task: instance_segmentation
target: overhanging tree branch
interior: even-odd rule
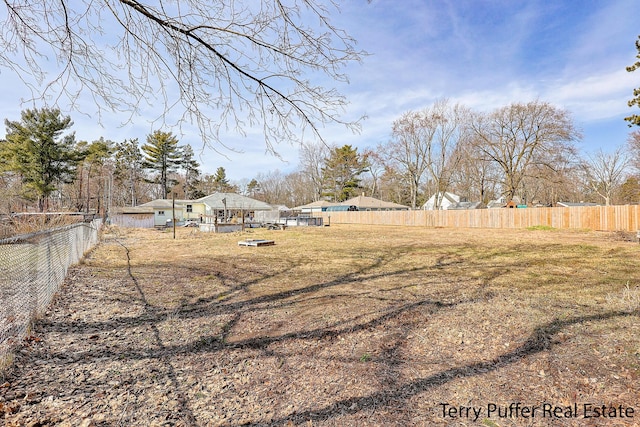
[[[224,146],[220,132],[231,127],[243,134],[251,127],[261,124],[267,149],[275,153],[275,145],[283,141],[301,141],[305,127],[322,140],[319,129],[327,123],[340,123],[351,129],[358,129],[358,122],[341,119],[347,100],[336,91],[310,82],[314,79],[331,86],[336,81],[348,81],[342,71],[349,63],[360,60],[364,53],[355,49],[355,41],[329,22],[330,11],[338,10],[332,0],[234,0],[212,4],[196,0],[160,1],[150,4],[137,0],[46,0],[34,2],[3,0],[7,12],[0,35],[0,58],[4,65],[20,73],[35,99],[54,97],[56,105],[67,101],[70,107],[75,106],[82,93],[90,93],[96,103],[98,116],[108,110],[127,112],[126,124],[161,99],[162,111],[154,120],[169,125],[195,124],[199,129],[206,145],[218,147]]]

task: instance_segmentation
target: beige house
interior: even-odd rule
[[[131,223],[131,219],[147,219],[148,226],[164,226],[171,222],[175,215],[176,222],[193,221],[200,223],[224,222],[232,218],[252,217],[256,211],[273,210],[272,206],[260,201],[233,193],[214,193],[214,194],[195,200],[175,199],[157,199],[131,208],[122,208],[115,219],[114,223],[124,225]],[[148,219],[152,217],[153,223]]]
[[[205,218],[203,222],[208,223],[217,222],[225,222],[233,218],[253,218],[256,211],[273,211],[274,207],[264,202],[245,196],[234,193],[214,193],[214,194],[204,197],[193,202],[202,211]]]
[[[201,215],[204,211],[204,208],[194,201],[187,200],[158,199],[142,204],[136,207],[140,209],[147,209],[153,212],[154,226],[163,226],[172,220],[174,214],[177,221],[194,220],[199,220]]]

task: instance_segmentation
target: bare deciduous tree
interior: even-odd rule
[[[630,164],[635,168],[636,172],[640,173],[640,130],[635,131],[630,133],[627,142],[627,146],[629,153],[630,160]]]
[[[383,153],[392,167],[407,177],[410,187],[411,207],[415,209],[417,204],[417,197],[420,183],[428,166],[428,160],[427,147],[431,142],[435,133],[435,128],[425,125],[425,112],[411,111],[405,113],[392,124],[392,139],[382,147]]]
[[[623,182],[628,164],[628,158],[623,149],[620,147],[610,153],[606,153],[599,149],[594,155],[590,156],[583,162],[582,167],[588,185],[594,192],[604,199],[606,205],[610,205],[612,195],[621,184]]]
[[[463,145],[460,149],[460,161],[457,168],[454,169],[452,179],[455,192],[471,201],[479,201],[487,205],[491,199],[496,197],[496,188],[500,173],[496,164],[485,156],[483,154],[476,143],[473,140],[471,143]]]
[[[379,183],[381,176],[385,171],[385,163],[383,158],[380,154],[380,150],[366,149],[362,153],[368,160],[368,170],[370,178],[362,180],[368,184],[370,196],[372,197],[379,197]]]
[[[255,179],[260,183],[262,200],[271,204],[288,204],[288,190],[285,181],[285,175],[279,170],[275,170],[267,173],[261,173],[257,175]]]
[[[159,103],[164,107],[155,126],[191,123],[199,127],[205,143],[225,146],[218,136],[221,129],[233,128],[243,135],[248,127],[262,127],[267,148],[275,153],[275,144],[282,141],[301,141],[305,128],[319,136],[319,124],[339,122],[353,128],[357,123],[343,121],[340,117],[347,100],[333,88],[326,89],[309,80],[310,76],[345,82],[344,66],[353,61],[359,61],[364,53],[356,50],[354,39],[331,23],[329,17],[338,7],[332,0],[294,0],[286,2],[274,0],[233,0],[221,2],[206,2],[198,0],[162,0],[151,2],[139,0],[47,0],[32,2],[5,0],[5,16],[0,16],[0,62],[15,71],[29,88],[34,98],[53,98],[56,105],[67,102],[78,110],[79,95],[88,91],[95,101],[98,115],[106,109],[125,112],[129,119]]]
[[[580,134],[575,127],[568,112],[545,102],[535,101],[524,104],[515,103],[488,114],[477,114],[472,122],[472,127],[479,147],[483,154],[498,164],[502,171],[502,181],[503,193],[508,200],[513,199],[520,189],[524,179],[534,166],[538,168],[556,168],[555,159],[573,156],[575,152],[574,141],[580,138]]]
[[[300,146],[299,155],[299,166],[300,170],[310,182],[312,191],[313,192],[311,201],[316,201],[320,200],[323,192],[322,185],[322,170],[325,164],[325,159],[329,157],[332,148],[322,143],[315,143],[307,141],[302,143]]]
[[[287,189],[287,197],[285,205],[291,208],[309,203],[315,201],[314,194],[311,190],[313,186],[308,176],[304,173],[300,171],[295,171],[285,176],[284,178]]]
[[[436,194],[434,209],[439,210],[442,203],[442,197],[451,185],[452,177],[462,158],[464,145],[469,144],[470,137],[467,123],[471,112],[466,108],[458,104],[451,106],[447,100],[441,100],[434,103],[429,120],[430,124],[436,129],[432,143],[428,145],[427,155],[428,167]]]
[[[451,175],[459,159],[457,152],[458,143],[465,138],[465,130],[464,121],[469,114],[467,110],[458,104],[451,106],[446,99],[435,101],[433,106],[428,107],[420,111],[411,111],[404,114],[392,124],[392,139],[381,147],[385,156],[393,166],[406,175],[410,184],[411,202],[411,208],[416,208],[421,181],[424,175],[428,170],[436,192],[445,192],[450,182]]]
[[[410,186],[407,181],[407,176],[399,171],[394,166],[386,165],[384,171],[380,177],[378,186],[381,199],[405,205],[410,204],[411,196],[409,193]]]
[[[523,180],[522,191],[528,203],[532,203],[536,202],[548,206],[553,206],[560,201],[576,201],[585,199],[576,183],[580,182],[578,163],[573,158],[564,160],[558,158],[554,162],[554,167],[550,168],[543,165],[534,165],[529,171]]]

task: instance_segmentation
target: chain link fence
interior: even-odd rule
[[[136,228],[154,228],[155,224],[153,214],[147,216],[143,216],[115,215],[111,215],[110,218],[111,224],[123,227]]]
[[[11,352],[25,337],[33,320],[43,314],[62,283],[70,266],[79,262],[84,254],[98,243],[101,220],[95,220],[90,223],[79,223],[51,230],[26,235],[22,235],[0,240],[0,372],[11,362]]]

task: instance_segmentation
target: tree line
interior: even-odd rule
[[[117,206],[135,206],[153,199],[170,197],[174,195],[180,198],[195,199],[216,191],[234,191],[235,187],[231,185],[223,168],[219,168],[214,175],[202,174],[192,147],[188,144],[180,145],[178,138],[170,132],[154,131],[146,137],[146,142],[141,145],[136,137],[119,142],[101,138],[91,142],[76,139],[75,133],[71,131],[73,123],[70,117],[62,115],[59,109],[26,109],[17,121],[5,120],[6,137],[0,141],[0,213],[35,210],[40,211],[55,211],[104,212],[108,205]]]
[[[586,201],[604,204],[619,203],[638,203],[640,199],[640,131],[631,132],[628,142],[610,151],[599,150],[590,155],[580,154],[577,144],[581,136],[568,112],[545,102],[514,103],[488,112],[478,112],[441,98],[432,105],[420,110],[406,112],[392,123],[390,138],[377,146],[360,151],[351,146],[329,147],[319,144],[307,144],[302,146],[299,170],[287,176],[276,176],[282,188],[277,194],[270,190],[274,185],[272,176],[262,176],[260,182],[269,182],[264,194],[283,203],[288,200],[299,200],[302,196],[293,183],[302,178],[313,191],[306,192],[305,200],[318,200],[323,198],[334,201],[342,201],[361,193],[416,208],[420,207],[431,195],[452,192],[468,200],[485,203],[500,198],[506,201],[515,200],[522,204],[552,206],[561,201]],[[436,198],[436,206],[443,200]]]
[[[36,2],[21,8],[7,3],[3,23],[6,36],[0,40],[0,65],[14,71],[34,96],[30,102],[50,98],[76,105],[81,92],[91,94],[98,110],[127,111],[131,118],[151,104],[164,105],[163,115],[179,116],[178,122],[198,125],[205,148],[219,143],[219,129],[233,128],[243,135],[247,126],[261,126],[268,152],[283,140],[300,142],[300,161],[296,171],[285,174],[275,171],[230,184],[222,167],[213,175],[201,175],[191,147],[180,146],[173,134],[156,130],[142,146],[137,139],[115,142],[103,139],[91,142],[78,141],[70,130],[72,120],[54,109],[26,110],[19,121],[6,121],[7,135],[0,145],[0,210],[53,209],[99,210],[112,203],[117,206],[134,205],[173,193],[188,199],[220,189],[236,191],[276,204],[297,205],[324,198],[338,202],[362,193],[418,208],[430,194],[452,191],[468,199],[485,202],[500,196],[530,204],[552,204],[560,200],[637,203],[639,135],[632,132],[626,146],[581,156],[575,145],[580,136],[568,112],[540,101],[512,104],[481,114],[442,99],[420,110],[407,112],[392,123],[389,140],[361,151],[349,145],[337,146],[326,144],[319,131],[324,124],[339,123],[350,129],[360,128],[360,120],[344,122],[340,115],[348,100],[330,86],[325,88],[307,77],[321,75],[333,82],[347,81],[344,66],[362,60],[368,53],[356,49],[356,41],[330,21],[338,5],[320,0],[296,0],[284,6],[281,2],[232,0],[212,9],[190,0],[166,8],[129,1],[64,1]],[[631,73],[640,67],[640,41],[638,37],[636,63],[626,68]],[[640,107],[640,89],[635,89],[629,107]],[[625,118],[631,126],[640,125],[638,114]],[[33,60],[42,56],[56,58],[55,64]],[[309,143],[302,137],[311,134],[321,142]]]
[[[17,121],[6,120],[6,138],[0,141],[0,192],[3,212],[72,210],[84,212],[103,212],[108,206],[134,206],[158,198],[196,199],[217,191],[241,193],[267,202],[291,207],[323,199],[340,202],[361,194],[418,208],[432,195],[453,192],[470,201],[488,202],[499,197],[525,204],[551,206],[560,201],[588,201],[602,203],[638,203],[640,199],[640,131],[631,132],[627,144],[608,152],[600,150],[591,155],[580,155],[576,145],[580,135],[568,112],[545,102],[516,103],[487,112],[476,112],[462,105],[442,99],[423,109],[404,113],[393,122],[388,141],[361,151],[351,145],[333,146],[318,142],[301,144],[298,168],[287,175],[277,170],[234,182],[227,179],[225,168],[219,167],[214,174],[203,174],[190,144],[182,145],[173,133],[159,130],[150,133],[142,145],[137,138],[116,142],[102,138],[91,142],[76,139],[71,118],[54,109],[26,109]],[[436,206],[443,200],[436,197]]]

